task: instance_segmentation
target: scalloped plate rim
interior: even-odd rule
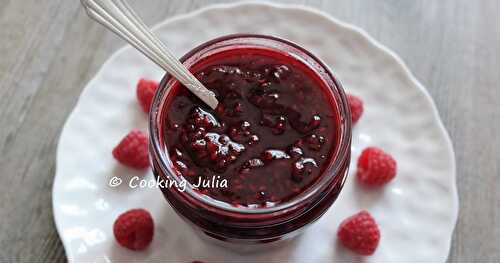
[[[435,103],[427,90],[413,74],[401,58],[394,52],[382,44],[372,37],[363,29],[354,25],[341,21],[330,15],[317,9],[307,6],[295,4],[286,4],[251,1],[244,1],[235,3],[227,3],[211,4],[184,14],[179,14],[166,19],[152,27],[155,30],[178,20],[188,19],[199,15],[207,11],[221,9],[237,8],[243,6],[250,5],[270,7],[283,10],[300,9],[317,15],[327,19],[352,33],[360,35],[380,51],[388,55],[402,68],[404,72],[424,96],[433,113],[433,120],[438,126],[445,139],[447,150],[451,157],[451,184],[453,197],[453,201],[452,214],[453,212],[452,233],[447,239],[448,247],[448,251],[450,250],[452,237],[458,218],[459,204],[459,200],[456,182],[456,164],[455,155],[451,139],[442,121]],[[52,205],[53,215],[57,233],[61,239],[68,261],[69,262],[73,261],[73,254],[70,254],[67,248],[67,242],[61,233],[61,226],[57,215],[60,213],[56,207],[55,192],[59,168],[58,157],[61,151],[60,142],[69,122],[75,115],[75,110],[80,104],[80,100],[87,90],[87,87],[91,85],[103,73],[102,69],[108,64],[121,54],[128,49],[132,49],[131,45],[125,45],[117,50],[104,62],[91,80],[87,82],[70,114],[68,116],[61,130],[56,153],[56,164],[52,190]]]

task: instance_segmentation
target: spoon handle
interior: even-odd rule
[[[215,109],[218,103],[214,93],[202,85],[194,76],[167,48],[152,32],[136,14],[131,8],[125,0],[80,0],[90,17],[109,29],[132,45],[158,65],[172,75],[198,97],[213,109]]]

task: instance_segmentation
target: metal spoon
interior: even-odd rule
[[[106,27],[132,45],[158,65],[169,73],[179,81],[198,97],[213,109],[217,107],[218,103],[214,93],[206,88],[195,77],[167,48],[152,32],[136,14],[131,8],[125,0],[80,0],[90,17]]]

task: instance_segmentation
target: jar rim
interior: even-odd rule
[[[330,174],[339,175],[343,166],[345,160],[350,157],[351,133],[351,114],[348,106],[347,97],[341,83],[332,73],[329,67],[314,55],[297,44],[287,40],[273,36],[257,34],[232,34],[219,37],[204,43],[196,47],[187,53],[180,59],[183,63],[188,59],[193,58],[197,59],[202,51],[216,44],[229,41],[259,39],[273,42],[290,47],[304,55],[320,67],[323,72],[332,81],[333,86],[328,85],[331,90],[339,96],[340,101],[336,101],[340,117],[339,119],[340,125],[339,129],[340,133],[339,145],[331,157],[328,165],[316,181],[302,192],[289,200],[270,207],[257,207],[233,206],[205,195],[197,191],[186,181],[186,188],[182,193],[208,207],[225,212],[241,214],[269,214],[287,210],[295,207],[307,201],[309,197],[313,196],[323,189],[321,187],[327,185],[332,178],[324,174]],[[149,114],[149,126],[150,148],[153,152],[160,160],[158,164],[161,171],[171,179],[180,184],[182,180],[174,170],[172,163],[166,147],[161,143],[160,134],[162,127],[159,127],[158,117],[162,116],[162,104],[170,92],[168,82],[178,83],[166,72],[153,99]]]

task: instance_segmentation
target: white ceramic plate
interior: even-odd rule
[[[118,176],[125,182],[135,175],[151,179],[152,172],[137,172],[117,164],[111,156],[112,147],[131,129],[137,127],[146,130],[146,117],[136,102],[135,84],[139,78],[144,77],[160,80],[162,71],[130,47],[123,48],[111,57],[84,90],[61,135],[57,155],[57,168],[53,191],[53,206],[56,225],[70,262],[163,262],[186,263],[197,259],[208,263],[235,262],[400,262],[445,262],[449,251],[451,236],[457,218],[458,202],[455,180],[455,164],[452,146],[431,98],[398,57],[375,41],[360,29],[336,20],[317,11],[301,7],[270,4],[245,3],[241,4],[212,6],[189,14],[170,19],[156,27],[156,31],[178,56],[205,41],[225,34],[247,32],[275,35],[298,43],[311,51],[328,64],[343,83],[347,91],[362,97],[365,103],[365,114],[353,130],[352,167],[363,148],[370,145],[380,146],[394,155],[398,163],[398,177],[387,186],[372,190],[362,189],[356,182],[353,168],[341,196],[330,210],[293,243],[261,254],[241,255],[206,243],[198,239],[184,222],[179,219],[163,198],[159,189],[131,189],[124,183],[118,187],[107,186],[111,177]],[[335,234],[340,220],[362,209],[370,210],[379,223],[382,237],[379,248],[372,257],[360,257],[338,245]],[[153,214],[156,224],[156,231],[153,243],[145,252],[132,252],[118,246],[112,236],[112,223],[121,212],[136,207],[146,208]]]

